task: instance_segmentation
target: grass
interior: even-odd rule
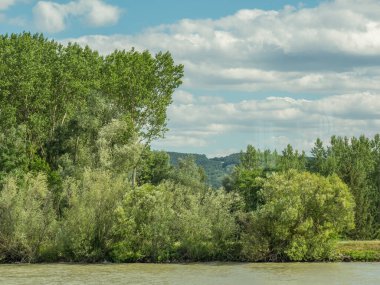
[[[336,252],[337,254],[337,259],[344,261],[380,261],[380,240],[372,240],[370,241],[342,241],[337,244]]]

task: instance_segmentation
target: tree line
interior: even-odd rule
[[[334,137],[327,148],[318,139],[311,159],[288,146],[281,155],[268,151],[261,152],[250,145],[241,155],[241,162],[225,180],[223,189],[212,189],[207,186],[205,173],[191,157],[180,160],[176,167],[171,166],[167,153],[150,150],[150,142],[166,133],[167,108],[171,102],[173,92],[180,86],[183,75],[183,65],[176,65],[169,52],[153,55],[147,51],[116,51],[104,57],[87,47],[71,44],[64,46],[39,34],[24,34],[0,35],[0,262],[43,262],[64,261],[87,262],[153,262],[221,260],[260,261],[321,260],[334,258],[334,242],[340,238],[374,238],[378,232],[378,189],[379,137],[352,139]]]
[[[245,199],[248,209],[255,209],[261,204],[257,195],[262,187],[263,179],[272,173],[286,172],[292,169],[301,172],[313,173],[323,177],[337,176],[347,185],[354,199],[355,205],[354,215],[355,227],[346,234],[347,238],[354,239],[379,239],[380,230],[380,135],[378,134],[371,138],[364,136],[350,138],[346,137],[332,136],[328,145],[324,146],[321,140],[317,139],[311,151],[311,156],[307,157],[305,153],[294,150],[290,144],[280,153],[268,150],[261,151],[249,145],[244,153],[242,152],[240,165],[235,168],[231,175],[225,177],[223,184],[226,190],[239,192]]]

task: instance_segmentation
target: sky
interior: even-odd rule
[[[185,75],[183,85],[173,94],[173,102],[168,111],[168,131],[163,139],[155,141],[151,146],[155,149],[183,152],[203,153],[210,157],[221,156],[240,151],[250,144],[262,149],[282,150],[289,143],[298,149],[309,152],[318,136],[327,144],[331,135],[352,136],[372,136],[380,131],[380,0],[349,0],[311,1],[275,0],[271,1],[253,0],[78,0],[45,1],[25,0],[0,0],[0,33],[41,32],[48,37],[64,43],[72,41],[87,45],[105,55],[116,49],[128,49],[148,50],[152,52],[169,51],[177,62],[185,65]]]

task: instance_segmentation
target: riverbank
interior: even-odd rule
[[[355,261],[376,262],[380,262],[380,240],[371,240],[369,241],[343,241],[339,242],[336,249],[337,255],[337,259],[343,261]]]
[[[335,249],[335,253],[333,258],[325,261],[336,262],[380,262],[380,240],[370,240],[364,241],[351,240],[347,241],[342,241],[338,242]],[[267,263],[262,261],[256,262],[247,260],[243,261],[235,260],[218,260],[201,261],[191,260],[181,261],[177,260],[177,261],[158,262],[158,264],[206,264],[216,262],[235,264],[233,263]],[[63,261],[63,260],[56,262],[47,260],[43,261],[31,262],[37,264],[53,265],[55,264],[78,265],[87,265],[94,264],[92,265],[109,264],[121,264],[107,261],[101,262],[87,262],[85,261],[81,262]],[[27,264],[30,262],[0,262],[0,265],[6,265]],[[124,264],[142,264],[146,263],[151,264],[157,264],[154,262],[128,262]],[[299,263],[297,262],[268,262],[271,263]],[[307,261],[313,263],[312,260]],[[321,260],[314,262],[321,262]]]

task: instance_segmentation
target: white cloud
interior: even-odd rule
[[[120,16],[120,10],[116,7],[106,4],[101,1],[81,1],[88,7],[90,11],[86,17],[86,22],[93,26],[100,26],[111,25],[116,24]]]
[[[173,100],[176,104],[190,104],[193,102],[194,98],[194,96],[190,93],[182,90],[178,90],[174,93]]]
[[[82,17],[87,24],[91,26],[102,26],[115,24],[119,19],[121,14],[121,10],[114,6],[105,3],[101,0],[75,0],[77,1],[72,1],[65,4],[61,4],[50,1],[39,1],[33,9],[35,25],[39,30],[52,33],[63,31],[66,27],[67,19],[71,17]]]
[[[39,1],[33,9],[34,18],[36,27],[42,31],[52,33],[61,31],[65,29],[65,19],[67,15],[65,8],[63,5],[52,2]]]
[[[165,139],[165,146],[168,147],[202,147],[206,145],[207,145],[207,141],[201,138],[197,138],[186,135],[180,134],[176,135],[170,134]]]
[[[277,90],[292,92],[332,92],[336,93],[369,90],[367,91],[379,90],[380,69],[380,7],[377,0],[365,0],[364,3],[352,0],[344,1],[339,0],[326,2],[314,8],[302,8],[286,7],[280,11],[242,10],[233,15],[218,19],[194,20],[186,19],[170,25],[163,25],[151,28],[137,35],[87,36],[72,40],[89,45],[103,53],[108,53],[115,49],[136,47],[138,49],[148,49],[152,51],[170,50],[177,62],[185,64],[186,77],[184,82],[186,87],[191,87],[240,91]]]

